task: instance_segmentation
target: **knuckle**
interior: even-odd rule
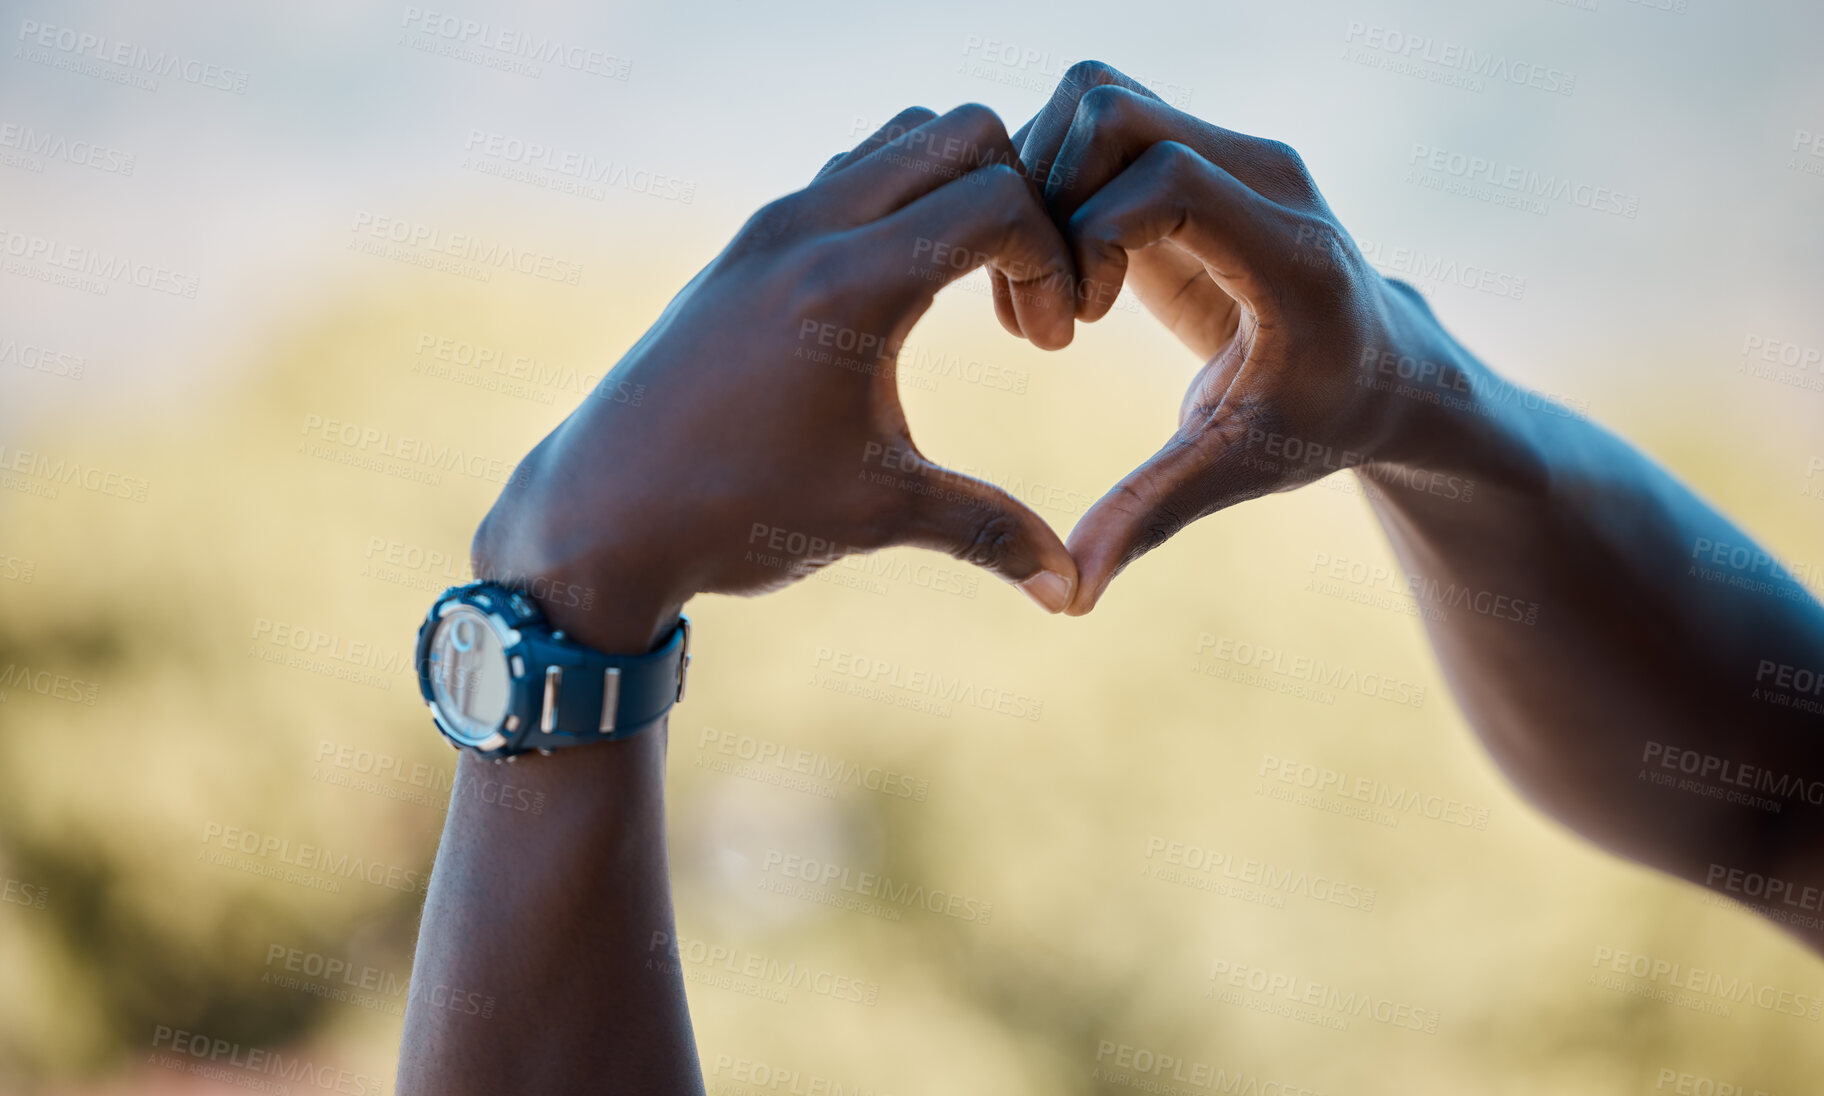
[[[991,197],[1009,199],[1031,197],[1027,182],[1018,170],[1005,163],[993,163],[978,169],[977,174],[983,187],[991,191]],[[1011,206],[1000,211],[1011,221],[1017,219],[1018,206]]]
[[[1004,511],[984,510],[974,517],[968,536],[954,551],[955,558],[974,565],[991,567],[1008,562],[1021,542],[1019,521]]]
[[[1388,277],[1381,279],[1396,291],[1410,303],[1420,308],[1425,316],[1432,316],[1433,312],[1428,300],[1419,289],[1403,279]]]
[[[1122,74],[1112,66],[1097,60],[1087,59],[1074,63],[1066,72],[1062,81],[1069,86],[1084,88],[1091,88],[1118,83],[1122,78]]]
[[[861,147],[870,152],[897,142],[905,142],[912,133],[939,116],[929,108],[914,106],[901,111],[878,129]]]
[[[1127,88],[1111,83],[1093,87],[1084,93],[1079,100],[1077,108],[1077,120],[1094,129],[1117,124],[1130,112],[1135,96]]]
[[[970,102],[958,106],[914,139],[923,156],[942,162],[958,177],[977,167],[1008,161],[1015,157],[1010,138],[998,114],[983,104]]]
[[[891,120],[886,127],[890,134],[896,128],[901,130],[915,128],[930,121],[938,116],[934,110],[921,106],[912,106],[903,110]]]
[[[1254,157],[1271,182],[1272,186],[1283,195],[1304,202],[1313,202],[1317,197],[1316,187],[1301,155],[1290,145],[1274,139],[1260,139],[1257,144]]]
[[[1168,140],[1157,143],[1149,152],[1153,170],[1166,180],[1175,183],[1187,182],[1206,169],[1207,165],[1203,158],[1192,148],[1180,142]]]
[[[1259,141],[1259,154],[1268,164],[1290,171],[1304,171],[1304,163],[1299,153],[1287,143],[1276,139],[1264,138]]]
[[[1204,402],[1198,405],[1193,421],[1198,423],[1196,443],[1210,456],[1216,456],[1226,450],[1243,445],[1253,432],[1285,432],[1287,425],[1282,410],[1275,402],[1258,392],[1250,390],[1232,397],[1216,396],[1214,403]]]
[[[806,219],[805,202],[800,191],[777,199],[764,205],[750,217],[738,235],[743,246],[749,248],[769,245],[792,236]]]
[[[1006,130],[998,114],[991,108],[978,102],[967,102],[953,109],[946,117],[949,123],[964,133],[979,140],[990,140],[997,136],[1006,139]]]
[[[1125,557],[1124,564],[1129,563],[1163,545],[1188,525],[1191,519],[1169,503],[1155,508],[1146,521],[1136,528],[1133,541]]]
[[[984,192],[983,201],[989,207],[988,222],[992,227],[992,234],[982,239],[990,254],[998,252],[1029,224],[1033,207],[1031,193],[1027,182],[1016,169],[1004,164],[995,164],[977,170],[975,174]]]
[[[1148,474],[1136,481],[1119,484],[1112,492],[1114,506],[1132,519],[1128,535],[1128,546],[1120,557],[1117,569],[1123,568],[1141,556],[1160,546],[1185,527],[1195,516],[1173,499],[1170,491],[1162,489]]]
[[[1304,300],[1327,315],[1333,314],[1353,290],[1359,267],[1358,253],[1341,229],[1326,217],[1308,213],[1295,213],[1292,218],[1291,270],[1296,275]]]

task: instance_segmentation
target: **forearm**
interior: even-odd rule
[[[1772,799],[1754,788],[1755,770],[1803,783],[1824,780],[1824,719],[1768,700],[1784,667],[1824,670],[1824,610],[1749,537],[1626,442],[1561,407],[1505,384],[1440,332],[1413,355],[1441,367],[1389,397],[1425,403],[1388,464],[1363,468],[1375,509],[1409,578],[1452,690],[1496,759],[1533,799],[1566,823],[1619,852],[1703,882],[1716,865],[1771,872],[1796,870],[1823,841],[1817,810],[1802,794],[1773,810],[1670,789],[1641,774],[1691,775],[1661,763],[1687,750],[1710,759],[1706,784]],[[1439,490],[1431,472],[1459,478],[1454,490]]]
[[[939,548],[1017,584],[1050,612],[1063,610],[1077,577],[1073,558],[1047,522],[997,486],[943,470],[915,450],[892,372],[899,342],[943,286],[981,264],[1020,270],[1034,283],[1016,302],[1016,315],[1042,346],[1064,346],[1074,330],[1070,249],[1023,177],[999,117],[970,104],[939,118],[913,107],[828,167],[809,188],[771,203],[693,280],[577,410],[523,459],[472,542],[476,576],[540,601],[540,644],[568,641],[607,655],[640,655],[674,634],[679,608],[698,593],[749,595],[774,590],[846,554],[899,545]],[[664,727],[499,766],[463,760],[421,927],[413,986],[458,985],[497,999],[496,1025],[453,1014],[417,992],[407,1016],[400,1083],[404,1092],[702,1092],[675,945],[664,841]],[[425,636],[427,694],[444,681],[469,733],[447,736],[485,751],[519,750],[535,740],[532,719],[558,736],[594,733],[603,709],[566,729],[562,667],[507,660],[508,634],[452,611]],[[543,814],[498,811],[473,789],[495,771],[546,797]],[[866,370],[806,367],[805,360],[831,356],[806,338],[815,332],[832,351],[839,335],[875,343]],[[634,688],[604,669],[601,695],[668,701],[672,678]],[[655,653],[683,693],[687,636]],[[993,161],[957,177],[949,149],[994,149]],[[436,643],[467,652],[465,627],[502,650],[438,660]],[[788,544],[789,567],[755,545],[756,531]],[[870,453],[892,456],[882,484],[856,462]],[[968,263],[919,258],[936,238]],[[531,691],[543,676],[543,708]]]
[[[580,1092],[701,1093],[702,1087],[680,971],[666,959],[674,931],[665,849],[662,788],[666,735],[662,725],[626,740],[498,766],[465,754],[458,768],[449,817],[427,896],[407,1011],[398,1088],[400,1093]],[[542,802],[542,812],[502,808],[484,787],[488,781],[511,783],[518,802]],[[474,1002],[491,1002],[491,1016],[474,1015]]]
[[[401,1095],[521,1092],[702,1093],[702,1084],[679,966],[668,959],[675,936],[666,851],[663,786],[668,728],[664,721],[629,738],[497,765],[465,751],[458,765],[445,831],[427,893],[405,1023],[398,1088]],[[547,605],[547,614],[578,638],[604,650],[641,650],[650,645],[651,621],[617,620]]]

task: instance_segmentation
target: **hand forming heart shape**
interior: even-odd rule
[[[1081,579],[1069,612],[1088,613],[1117,572],[1197,518],[1247,499],[1304,485],[1335,470],[1403,456],[1392,451],[1426,404],[1387,397],[1392,385],[1377,383],[1432,327],[1418,295],[1379,277],[1334,218],[1296,152],[1284,144],[1231,132],[1176,110],[1130,78],[1096,61],[1071,68],[1047,105],[1014,137],[1050,212],[1071,243],[1082,285],[1079,316],[1088,322],[1105,315],[1124,279],[1147,309],[1205,363],[1189,385],[1172,438],[1089,509],[1069,538]],[[1025,331],[1002,276],[993,271],[999,319],[1015,335]]]
[[[1422,403],[1386,397],[1375,374],[1423,329],[1417,297],[1392,289],[1363,260],[1288,147],[1217,128],[1175,110],[1112,68],[1089,62],[1073,67],[1046,108],[1013,139],[988,108],[967,105],[941,117],[913,108],[825,167],[807,188],[765,206],[681,293],[585,403],[529,455],[475,537],[476,574],[507,581],[526,575],[616,590],[623,625],[597,643],[640,645],[656,637],[695,592],[756,593],[779,587],[847,554],[903,543],[938,548],[1012,580],[1049,611],[1089,612],[1117,571],[1197,517],[1253,496],[1297,486],[1343,466],[1381,459]],[[1205,363],[1188,390],[1173,438],[1090,509],[1065,545],[1039,516],[995,486],[945,470],[917,452],[897,396],[897,349],[942,286],[979,266],[988,266],[1002,324],[1048,350],[1069,344],[1075,318],[1100,319],[1124,282]]]

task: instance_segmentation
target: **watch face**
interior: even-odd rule
[[[488,617],[474,608],[458,605],[441,618],[432,637],[429,655],[429,674],[434,700],[448,730],[467,743],[478,744],[499,732],[508,712],[511,689],[511,678],[503,645]]]

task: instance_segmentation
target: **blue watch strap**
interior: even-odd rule
[[[689,660],[689,621],[682,617],[668,639],[652,652],[635,656],[609,656],[579,645],[557,633],[527,635],[530,660],[545,676],[532,684],[540,700],[539,716],[519,744],[521,749],[550,749],[629,737],[654,724],[681,698]]]

